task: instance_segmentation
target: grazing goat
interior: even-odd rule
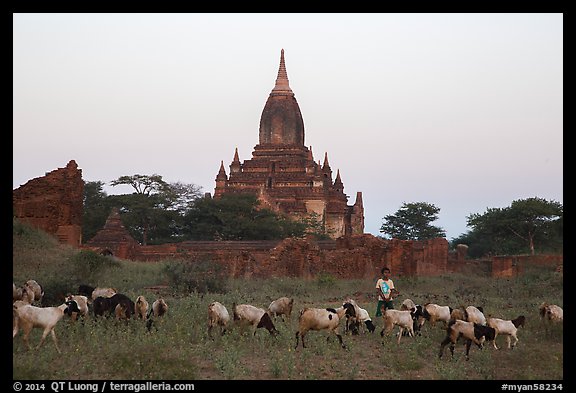
[[[272,336],[279,334],[272,321],[269,314],[264,309],[248,304],[243,304],[237,305],[233,302],[233,319],[238,325],[251,326],[255,335],[258,328],[266,328]]]
[[[461,307],[453,309],[451,313],[451,314],[450,318],[454,320],[462,320],[467,321],[468,317],[467,318],[467,313],[463,305]]]
[[[440,347],[439,358],[442,357],[446,346],[449,344],[452,357],[454,357],[454,348],[456,343],[461,336],[466,340],[466,360],[469,360],[469,353],[472,342],[473,342],[482,350],[484,340],[494,340],[496,334],[495,329],[489,326],[480,325],[472,322],[457,320],[450,320],[450,321],[446,330],[447,334]]]
[[[549,322],[554,322],[559,323],[563,322],[563,309],[557,305],[551,304],[545,302],[540,305],[539,310],[540,315],[542,320]]]
[[[161,317],[165,315],[167,313],[168,309],[168,305],[163,298],[160,298],[153,302],[150,312],[149,310],[149,314],[152,313],[154,317]]]
[[[375,326],[372,321],[367,310],[359,306],[357,302],[353,299],[347,298],[343,304],[350,303],[354,307],[354,311],[355,315],[347,318],[347,326],[346,330],[351,329],[353,334],[358,334],[361,326],[364,324],[363,330],[368,329],[368,331],[373,332],[375,331]]]
[[[284,314],[290,319],[294,302],[294,298],[282,297],[277,299],[270,303],[267,311],[269,315],[273,318],[278,317],[276,316],[281,316],[284,322]]]
[[[112,308],[110,298],[106,297],[102,297],[100,296],[93,300],[93,312],[95,317],[102,316],[104,316],[104,313],[108,311],[112,310]]]
[[[48,334],[51,334],[55,346],[58,353],[62,353],[59,348],[54,330],[57,323],[61,320],[65,313],[69,314],[73,312],[80,312],[78,305],[75,301],[68,301],[57,307],[37,307],[29,304],[19,303],[13,304],[13,315],[14,319],[13,334],[13,340],[18,333],[20,326],[23,331],[23,340],[28,349],[30,350],[29,335],[33,328],[39,328],[43,329],[42,337],[37,347],[38,350],[45,340]]]
[[[361,312],[361,308],[358,304],[354,299],[348,297],[343,303],[341,308],[336,309],[342,319],[342,308],[343,306],[345,311],[348,303],[350,305],[353,307],[353,313],[351,309],[348,316],[346,314],[345,332],[351,331],[353,335],[358,335],[361,321],[359,319],[359,315]]]
[[[148,311],[149,307],[149,303],[143,295],[141,295],[137,297],[135,304],[135,312],[136,318],[144,320],[146,318]]]
[[[224,305],[216,301],[211,303],[208,307],[208,334],[212,339],[212,329],[219,326],[221,335],[225,333],[230,320],[230,316],[228,311]]]
[[[44,291],[41,285],[35,280],[32,279],[25,282],[24,287],[29,288],[34,294],[34,301],[41,305],[44,294]]]
[[[412,315],[414,323],[413,324],[413,328],[414,334],[421,335],[420,329],[421,325],[425,321],[423,313],[423,306],[415,304],[413,300],[406,298],[402,303],[400,307],[401,311],[411,310],[415,309]],[[406,335],[408,331],[404,331],[403,334]]]
[[[103,297],[110,298],[117,293],[117,290],[113,288],[104,288],[96,287],[91,294],[91,298],[93,302],[97,297]]]
[[[511,320],[505,320],[498,318],[489,317],[487,320],[487,326],[491,327],[495,329],[495,334],[493,342],[494,349],[499,349],[496,344],[496,338],[499,334],[502,335],[506,335],[507,345],[507,349],[513,349],[516,345],[518,341],[517,334],[517,330],[519,326],[523,325],[525,318],[524,316],[520,316],[515,319]],[[515,342],[511,344],[511,338],[514,338]]]
[[[414,337],[414,314],[417,309],[414,308],[410,310],[405,310],[383,309],[383,313],[382,317],[384,322],[384,326],[380,334],[383,337],[389,335],[395,326],[399,326],[399,331],[397,343],[399,344],[405,328],[408,332],[409,336]]]
[[[419,325],[421,328],[425,321],[428,320],[431,326],[435,326],[436,321],[442,321],[446,327],[451,319],[452,308],[448,306],[441,306],[437,304],[431,303],[426,303],[422,309],[422,317],[419,318]]]
[[[340,314],[333,308],[305,308],[299,311],[299,328],[295,335],[296,339],[295,349],[297,349],[299,344],[299,339],[301,336],[302,342],[302,347],[306,348],[304,338],[308,331],[312,330],[314,331],[327,330],[335,335],[338,339],[342,348],[346,348],[341,336],[337,331],[342,318],[351,317],[354,312],[354,308],[349,302],[339,308]],[[326,337],[328,341],[330,336]]]
[[[416,305],[412,299],[406,298],[402,303],[400,307],[400,310],[404,311],[409,310],[411,310],[416,307]]]
[[[16,301],[22,301],[26,303],[31,304],[34,302],[35,298],[34,291],[30,288],[25,285],[21,287],[16,287],[13,282],[13,303]]]
[[[120,319],[130,319],[135,311],[135,305],[133,301],[127,296],[120,293],[116,293],[109,298],[110,302],[111,312],[114,311],[117,318]]]
[[[359,322],[361,327],[363,322],[365,327],[362,329],[367,329],[372,334],[375,330],[375,326],[372,321],[367,310],[363,308],[359,307],[359,311],[356,317],[358,322]]]
[[[74,300],[77,304],[80,311],[78,312],[70,312],[69,316],[70,316],[72,321],[76,321],[80,315],[83,318],[87,317],[89,312],[88,303],[88,298],[83,295],[73,295],[69,294],[65,297],[65,301],[69,301]]]
[[[483,308],[481,307],[469,306],[465,308],[466,321],[476,323],[482,325],[486,325],[486,318],[483,312]]]
[[[148,331],[151,331],[152,326],[156,324],[154,318],[163,317],[167,313],[168,309],[168,305],[163,298],[159,298],[152,303],[152,307],[150,307],[146,316],[147,321],[146,324]],[[155,330],[158,330],[157,326]]]
[[[135,309],[135,304],[129,297],[123,294],[117,293],[110,297],[99,296],[94,299],[93,306],[93,311],[95,316],[103,316],[105,312],[108,312],[108,316],[115,312],[116,317],[120,319],[130,319]]]

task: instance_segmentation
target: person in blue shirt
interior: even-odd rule
[[[381,270],[382,277],[377,280],[376,285],[376,290],[378,294],[378,301],[376,313],[376,317],[382,316],[382,306],[385,309],[394,309],[393,297],[399,293],[395,288],[392,279],[390,278],[391,270],[387,267],[383,267]]]

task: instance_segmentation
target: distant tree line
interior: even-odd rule
[[[483,214],[475,213],[467,216],[467,227],[471,228],[468,232],[449,241],[452,248],[459,244],[466,244],[468,248],[468,257],[475,258],[491,255],[507,255],[545,253],[563,253],[563,205],[555,201],[549,201],[536,197],[513,201],[509,207],[501,208],[489,208]],[[431,225],[433,221],[437,220],[440,209],[431,204],[423,202],[405,203],[395,214],[385,216],[380,231],[385,237],[406,240],[425,240],[437,237],[445,237],[445,232],[442,228]]]
[[[123,176],[111,182],[111,186],[128,185],[134,190],[131,194],[109,195],[103,191],[104,183],[100,181],[85,182],[84,195],[83,240],[88,241],[101,229],[113,208],[118,208],[124,225],[132,236],[143,245],[196,240],[271,240],[314,235],[321,240],[329,238],[317,216],[295,220],[261,206],[256,196],[252,194],[225,194],[217,199],[202,195],[199,185],[165,182],[160,175],[137,175]],[[507,208],[489,208],[483,214],[473,213],[466,217],[469,231],[450,241],[452,249],[458,244],[467,244],[468,256],[474,258],[490,255],[507,255],[563,252],[563,205],[558,202],[534,197],[514,201]],[[385,216],[380,230],[382,237],[406,240],[426,240],[446,236],[443,228],[431,224],[438,219],[440,208],[425,202],[403,203],[396,213]]]

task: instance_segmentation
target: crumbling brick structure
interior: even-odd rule
[[[117,211],[113,211],[107,221],[105,227],[83,246],[101,253],[105,252],[120,258],[144,261],[157,261],[170,258],[191,261],[202,261],[209,260],[221,264],[231,277],[278,277],[282,276],[312,278],[324,273],[340,278],[373,278],[379,276],[382,266],[389,266],[396,276],[411,275],[434,275],[447,273],[448,243],[446,239],[440,238],[419,242],[415,241],[387,240],[368,234],[343,236],[335,240],[324,240],[318,241],[312,238],[300,239],[291,238],[274,241],[189,241],[185,242],[142,246],[133,240],[122,225]]]
[[[104,226],[94,237],[84,244],[84,248],[89,249],[101,254],[115,256],[124,259],[134,259],[138,258],[140,253],[139,244],[129,233],[121,221],[118,209],[113,209],[106,221]]]
[[[82,171],[73,159],[63,168],[59,168],[46,174],[45,176],[33,179],[13,191],[13,216],[22,222],[43,230],[56,236],[60,242],[74,246],[80,246],[82,242],[81,234],[82,230],[83,203],[84,183],[82,179]]]
[[[177,243],[141,246],[130,236],[122,225],[118,214],[115,210],[108,219],[105,227],[84,246],[100,253],[107,252],[120,258],[150,262],[168,259],[197,262],[209,260],[221,264],[230,277],[291,277],[314,278],[323,273],[339,278],[353,279],[358,278],[373,279],[379,276],[382,266],[388,266],[395,276],[430,276],[455,272],[472,271],[497,277],[511,277],[522,273],[523,267],[529,264],[549,265],[553,268],[562,264],[563,256],[497,256],[484,260],[465,260],[467,247],[461,246],[450,252],[448,242],[444,237],[423,241],[388,240],[368,234],[343,236],[335,240],[317,240],[313,238],[260,241],[188,241]]]

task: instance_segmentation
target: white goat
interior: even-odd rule
[[[559,306],[554,304],[550,304],[543,302],[539,308],[539,312],[541,317],[544,321],[560,323],[563,322],[563,309]]]
[[[230,316],[228,311],[224,305],[216,301],[211,303],[208,307],[208,335],[212,338],[212,329],[215,327],[219,327],[222,335],[226,332],[227,327],[230,320]]]
[[[407,310],[411,310],[414,308],[416,308],[416,305],[412,299],[406,298],[402,303],[399,309],[404,311]]]
[[[414,331],[413,327],[414,325],[413,314],[415,311],[415,307],[411,310],[403,310],[387,309],[383,309],[383,313],[382,317],[384,322],[384,326],[380,334],[383,337],[389,335],[396,325],[399,327],[399,331],[397,343],[399,344],[405,328],[408,332],[409,336],[414,337]]]
[[[349,303],[353,305],[355,313],[355,315],[347,318],[347,330],[351,326],[353,334],[359,333],[360,328],[365,332],[367,328],[369,332],[374,332],[375,326],[372,321],[367,310],[363,308],[353,299],[347,298],[343,304]],[[364,327],[360,327],[364,325]]]
[[[61,353],[58,345],[54,329],[57,323],[61,320],[65,313],[69,314],[73,312],[80,312],[78,305],[75,301],[68,301],[57,307],[38,307],[23,303],[13,305],[13,314],[15,321],[13,328],[13,340],[18,333],[20,326],[23,331],[23,340],[28,349],[30,350],[29,335],[33,328],[40,328],[44,330],[40,341],[37,347],[38,350],[45,340],[48,334],[51,334],[54,343],[57,351]]]
[[[85,318],[87,317],[89,313],[88,304],[88,299],[86,296],[82,295],[70,295],[70,294],[66,296],[65,301],[69,301],[74,300],[77,304],[80,311],[78,312],[71,312],[70,316],[73,321],[77,320],[78,316]]]
[[[441,306],[437,304],[431,303],[426,303],[423,307],[423,312],[422,310],[423,317],[419,319],[419,324],[420,328],[424,323],[426,319],[430,322],[431,326],[435,326],[436,321],[442,321],[446,327],[450,320],[451,316],[452,308],[448,306]]]
[[[13,302],[18,301],[22,301],[26,303],[31,304],[33,303],[35,299],[34,292],[33,290],[25,285],[21,287],[16,287],[13,283]]]
[[[135,304],[135,312],[136,318],[142,319],[146,319],[149,307],[149,304],[145,297],[146,296],[141,295],[137,297]]]
[[[253,333],[255,335],[258,328],[264,328],[268,330],[271,335],[277,335],[278,333],[268,313],[264,309],[248,304],[243,304],[237,305],[233,302],[233,320],[240,326],[245,326],[247,325],[252,327]]]
[[[98,297],[102,297],[109,298],[116,294],[117,290],[113,288],[106,288],[98,287],[93,290],[93,291],[91,295],[91,300],[93,301]]]
[[[365,331],[364,329],[366,329],[371,333],[375,331],[375,326],[373,323],[367,310],[363,308],[359,307],[359,312],[356,317],[361,327],[363,323],[365,328],[361,328]]]
[[[308,331],[315,331],[326,330],[335,335],[338,339],[342,348],[346,348],[341,336],[338,332],[338,328],[341,320],[347,316],[351,316],[354,311],[353,306],[349,303],[344,304],[346,305],[340,307],[339,310],[332,308],[305,308],[299,311],[299,328],[295,335],[296,339],[295,349],[298,348],[299,340],[300,336],[302,339],[302,347],[305,348],[304,338]],[[329,339],[330,335],[326,338]]]
[[[466,321],[476,323],[482,325],[486,325],[486,318],[483,312],[483,307],[467,306],[465,310],[466,317],[467,317]]]
[[[495,336],[495,329],[489,326],[480,325],[475,323],[461,320],[451,320],[448,325],[447,329],[447,334],[440,347],[439,356],[440,359],[443,355],[446,345],[450,345],[450,349],[452,357],[454,356],[454,347],[459,338],[462,337],[466,340],[466,360],[469,360],[469,353],[472,342],[476,344],[481,350],[483,347],[483,342],[486,340],[494,340]]]
[[[26,287],[30,289],[34,294],[34,301],[38,303],[39,304],[41,304],[43,296],[44,296],[44,291],[40,284],[35,280],[32,279],[25,282],[24,287]]]
[[[290,319],[294,302],[294,298],[281,297],[271,302],[269,306],[267,311],[269,315],[273,318],[278,317],[276,316],[281,316],[284,322],[284,315],[286,315],[288,319]]]
[[[487,320],[487,325],[495,329],[495,334],[493,342],[494,349],[499,349],[496,344],[496,338],[499,334],[502,335],[506,335],[507,344],[507,348],[510,349],[515,347],[518,341],[517,334],[517,330],[519,326],[523,325],[524,320],[524,316],[520,316],[513,320],[505,320],[498,318],[489,317]],[[514,338],[515,342],[511,344],[511,338]]]

